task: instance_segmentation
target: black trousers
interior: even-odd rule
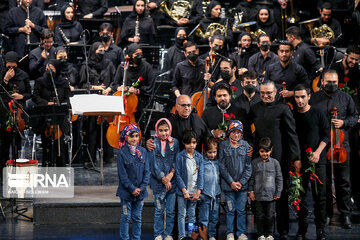
[[[338,163],[334,164],[334,183],[335,188],[336,198],[337,207],[342,216],[349,216],[351,210],[351,206],[350,181],[350,167],[349,160],[345,161],[347,162],[342,163]],[[331,162],[326,165],[327,171],[326,191],[327,201],[326,199],[327,216],[331,218],[333,215],[333,207],[332,186]]]
[[[289,231],[289,210],[288,203],[289,191],[288,187],[289,177],[289,167],[284,163],[280,162],[281,166],[282,173],[283,179],[283,189],[280,197],[281,198],[276,201],[276,220],[278,233],[281,235],[287,235]]]
[[[273,236],[274,226],[274,221],[275,205],[275,201],[255,201],[256,215],[256,220],[258,236],[263,236],[268,237],[269,235]]]
[[[302,235],[306,234],[308,226],[308,221],[307,217],[309,212],[307,203],[306,198],[309,188],[309,180],[311,184],[312,196],[314,200],[314,211],[316,230],[323,230],[325,226],[326,210],[326,165],[316,164],[315,169],[315,173],[319,178],[319,179],[323,184],[316,180],[316,188],[315,185],[315,181],[309,179],[310,173],[305,171],[309,166],[304,164],[302,168],[302,185],[304,189],[304,192],[301,192],[301,196],[300,209],[298,212],[299,221],[298,224],[299,226],[298,233]]]

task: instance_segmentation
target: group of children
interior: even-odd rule
[[[272,146],[269,138],[262,139],[260,143],[259,158],[252,160],[248,154],[249,144],[242,139],[243,127],[241,122],[237,120],[231,120],[227,129],[227,138],[219,144],[217,140],[211,138],[206,141],[204,148],[205,157],[195,150],[198,143],[198,137],[195,132],[188,130],[184,132],[182,139],[185,149],[180,152],[178,140],[171,137],[172,126],[168,119],[162,118],[155,125],[156,133],[154,141],[156,148],[150,152],[139,145],[139,129],[133,125],[127,125],[121,133],[120,142],[120,149],[117,156],[119,183],[117,194],[120,198],[122,208],[120,228],[120,238],[124,240],[130,239],[129,232],[129,224],[132,219],[132,230],[131,239],[140,239],[141,233],[141,214],[144,200],[147,196],[146,187],[149,183],[154,195],[155,210],[154,223],[154,234],[155,240],[172,240],[173,229],[175,220],[175,205],[177,201],[177,212],[178,234],[179,240],[191,235],[191,230],[186,233],[185,222],[186,216],[189,223],[195,223],[197,204],[199,209],[198,221],[208,229],[209,240],[215,240],[219,215],[220,197],[222,191],[225,195],[226,207],[226,213],[227,239],[235,239],[235,235],[241,240],[246,238],[246,205],[248,197],[256,203],[257,228],[260,239],[273,239],[274,201],[278,199],[282,190],[282,179],[280,167],[278,161],[270,157]],[[166,210],[166,223],[164,228],[164,214]],[[236,229],[234,229],[235,215],[237,215],[236,224]]]

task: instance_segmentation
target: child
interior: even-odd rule
[[[252,163],[253,171],[249,184],[249,196],[252,201],[255,201],[256,217],[258,236],[258,240],[273,240],[274,217],[275,201],[280,198],[283,186],[283,182],[280,164],[276,159],[270,157],[272,150],[272,144],[270,138],[261,138],[259,145],[259,150],[260,158],[254,159]]]
[[[138,144],[139,140],[139,130],[135,125],[129,124],[122,130],[120,137],[120,148],[118,152],[117,159],[118,174],[119,178],[119,183],[116,195],[120,197],[121,201],[122,210],[120,222],[120,239],[125,240],[130,239],[129,234],[129,225],[131,219],[132,221],[132,234],[131,239],[141,240],[141,217],[143,205],[143,199],[148,196],[146,188],[149,182],[150,173],[146,150]]]
[[[198,142],[198,137],[195,132],[187,129],[183,135],[182,141],[185,146],[185,149],[177,154],[176,159],[175,171],[176,183],[176,187],[178,207],[178,221],[179,239],[185,238],[185,218],[187,213],[189,223],[195,223],[195,211],[197,200],[198,200],[203,189],[204,178],[203,177],[204,172],[203,163],[203,158],[201,154],[195,150],[196,146]],[[188,236],[191,236],[191,232],[188,232]]]
[[[252,170],[251,165],[251,158],[247,156],[247,152],[249,149],[249,145],[246,141],[242,140],[243,126],[241,122],[237,120],[231,120],[226,133],[227,133],[228,139],[222,142],[219,147],[219,165],[221,177],[221,187],[225,194],[226,208],[227,240],[234,240],[234,226],[235,210],[237,214],[237,228],[236,235],[238,236],[238,240],[244,240],[248,239],[246,235],[246,206],[248,195],[247,189]]]
[[[199,203],[199,220],[208,230],[210,240],[215,240],[216,234],[216,226],[218,222],[219,212],[219,206],[221,190],[220,187],[220,181],[218,160],[217,158],[218,142],[213,138],[209,138],[205,143],[204,148],[206,155],[204,159],[204,186]]]
[[[154,232],[155,240],[162,240],[164,235],[166,240],[172,240],[172,233],[174,224],[175,212],[176,193],[175,176],[174,178],[176,155],[179,151],[179,145],[178,141],[170,136],[172,131],[172,126],[169,120],[165,118],[161,118],[157,122],[155,126],[156,133],[154,143],[156,147],[154,151],[148,153],[151,173],[150,178],[150,186],[154,194],[155,207],[154,226]],[[166,228],[164,231],[164,211],[166,208]]]

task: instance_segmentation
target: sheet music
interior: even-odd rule
[[[125,114],[123,100],[123,98],[118,96],[107,96],[95,94],[85,94],[83,95],[77,95],[70,97],[70,101],[72,108],[72,113],[75,115],[82,115],[85,113],[92,113],[96,112],[109,113],[120,113]]]

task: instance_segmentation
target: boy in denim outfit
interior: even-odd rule
[[[176,195],[175,174],[175,167],[176,155],[179,151],[179,144],[177,140],[171,137],[172,126],[169,120],[165,118],[161,118],[157,122],[155,126],[156,133],[154,143],[156,147],[154,151],[148,153],[149,157],[151,175],[150,176],[150,186],[153,191],[155,204],[154,227],[154,234],[155,240],[162,240],[164,236],[164,240],[172,240],[172,233],[174,224]],[[166,227],[164,230],[164,212],[166,208]]]
[[[227,131],[228,139],[221,142],[219,148],[219,164],[221,179],[221,187],[224,192],[226,201],[226,210],[227,240],[234,240],[234,226],[235,214],[237,214],[237,218],[236,235],[238,236],[238,240],[247,240],[246,231],[246,206],[248,195],[247,189],[252,170],[251,162],[251,158],[247,156],[247,152],[250,148],[248,143],[246,141],[242,140],[243,126],[241,122],[237,120],[231,120],[228,126]]]

